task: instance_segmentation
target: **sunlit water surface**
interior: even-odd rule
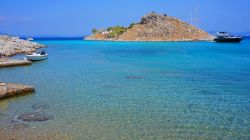
[[[38,41],[48,46],[46,50],[49,54],[49,59],[34,63],[30,66],[8,68],[0,69],[0,81],[26,84],[35,86],[36,92],[27,96],[23,96],[0,101],[0,128],[14,130],[13,118],[23,113],[36,112],[34,106],[38,106],[45,113],[54,117],[50,120],[45,122],[28,122],[25,129],[38,131],[57,132],[68,135],[65,139],[163,139],[230,139],[250,139],[250,40],[245,40],[238,44],[221,44],[206,42],[178,42],[166,43],[144,42],[140,43],[126,42],[105,42],[74,40],[47,41]],[[34,133],[26,133],[22,135],[34,135]]]

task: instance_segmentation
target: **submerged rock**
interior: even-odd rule
[[[4,86],[3,85],[1,89],[0,87],[0,99],[3,98],[14,96],[20,95],[24,95],[26,94],[33,93],[34,91],[34,87],[20,84],[10,83],[1,83],[5,85]]]
[[[143,79],[143,77],[141,76],[126,76],[125,79]]]
[[[33,104],[32,107],[36,112],[43,111],[49,108],[49,105],[48,104],[40,103],[36,103],[38,104]]]
[[[18,120],[30,122],[37,122],[46,121],[52,118],[52,117],[46,114],[43,114],[35,112],[33,113],[25,113],[18,116]]]
[[[199,92],[202,94],[207,95],[217,95],[219,93],[212,91],[207,90],[203,90]]]

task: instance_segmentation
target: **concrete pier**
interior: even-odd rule
[[[6,67],[21,66],[26,65],[30,65],[33,63],[31,61],[25,60],[11,59],[1,59],[0,57],[0,68]]]
[[[28,94],[32,92],[34,92],[34,87],[25,85],[18,84],[12,83],[6,83],[0,82],[0,99],[13,96],[20,95]]]

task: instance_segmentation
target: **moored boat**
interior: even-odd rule
[[[214,40],[216,42],[242,42],[240,41],[244,38],[243,37],[239,36],[233,36],[226,32],[217,32],[216,37]]]
[[[27,38],[28,41],[33,41],[35,39],[31,38]]]
[[[30,55],[26,55],[27,60],[33,61],[37,61],[47,59],[48,57],[48,53],[47,55],[43,49],[41,52],[37,52]]]

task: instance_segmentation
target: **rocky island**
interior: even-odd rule
[[[114,27],[110,27],[106,29],[102,30],[93,29],[91,35],[86,37],[85,40],[94,40],[117,41],[208,41],[213,40],[213,36],[212,36],[208,33],[194,26],[184,22],[174,17],[169,16],[165,14],[164,15],[160,15],[154,12],[151,13],[146,15],[142,17],[140,22],[138,23],[133,23],[128,27],[124,27],[118,26]]]
[[[45,47],[46,46],[37,43],[24,40],[20,39],[18,38],[20,37],[12,37],[5,35],[0,35],[0,56],[12,56],[18,54],[27,53],[31,53],[36,51],[37,49]]]

